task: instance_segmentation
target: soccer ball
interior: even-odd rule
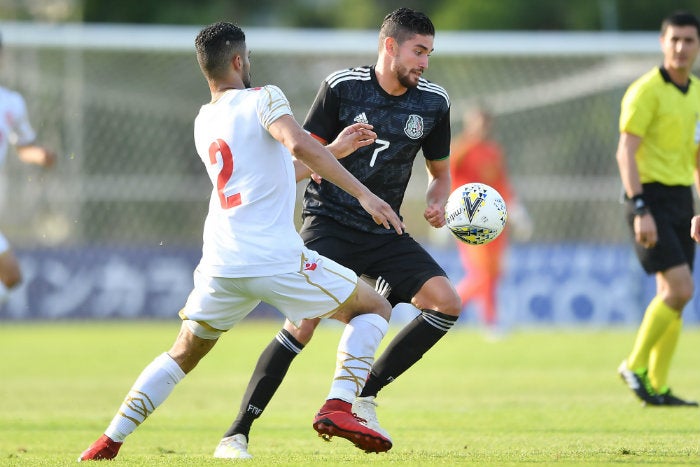
[[[469,183],[459,187],[451,193],[445,207],[445,217],[447,225],[452,234],[460,240],[470,245],[479,245],[488,243],[496,238],[504,230],[507,219],[506,205],[501,195],[495,189],[488,185],[480,183]]]

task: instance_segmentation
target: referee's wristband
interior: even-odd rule
[[[648,214],[650,211],[644,200],[643,194],[638,194],[633,196],[629,199],[633,206],[633,214],[636,216],[642,216]]]

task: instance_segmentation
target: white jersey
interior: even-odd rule
[[[21,146],[33,143],[36,137],[35,133],[29,121],[24,98],[18,93],[0,86],[0,166],[4,163],[7,155],[9,144]]]
[[[293,219],[296,194],[296,183],[292,157],[286,148],[269,134],[268,129],[273,122],[284,115],[293,115],[284,93],[275,86],[268,85],[264,87],[228,91],[216,102],[202,106],[195,120],[194,137],[197,151],[205,165],[213,187],[203,234],[203,253],[198,268],[202,273],[214,277],[258,277],[300,270],[303,243],[296,230]]]

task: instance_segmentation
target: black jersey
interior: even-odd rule
[[[303,125],[306,130],[330,143],[346,127],[356,122],[369,123],[377,135],[376,143],[360,149],[340,160],[341,164],[375,194],[390,204],[396,213],[400,215],[400,209],[416,155],[421,148],[427,160],[443,159],[449,156],[450,140],[450,111],[449,98],[445,89],[422,78],[417,87],[408,89],[402,96],[391,96],[379,86],[373,66],[347,69],[335,72],[324,80]],[[310,180],[304,192],[302,216],[327,216],[348,227],[368,232],[385,234],[396,232],[376,224],[355,198],[331,183],[324,180],[320,185]]]

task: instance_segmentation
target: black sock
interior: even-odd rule
[[[400,331],[373,365],[367,381],[360,395],[361,397],[374,396],[384,387],[422,358],[423,354],[439,341],[456,322],[458,316],[451,316],[432,310],[422,310],[421,314]]]
[[[260,356],[243,397],[237,418],[226,432],[223,437],[227,437],[237,434],[244,434],[247,440],[253,422],[260,416],[281,383],[296,355],[305,347],[297,341],[288,331],[282,329],[264,350]]]

